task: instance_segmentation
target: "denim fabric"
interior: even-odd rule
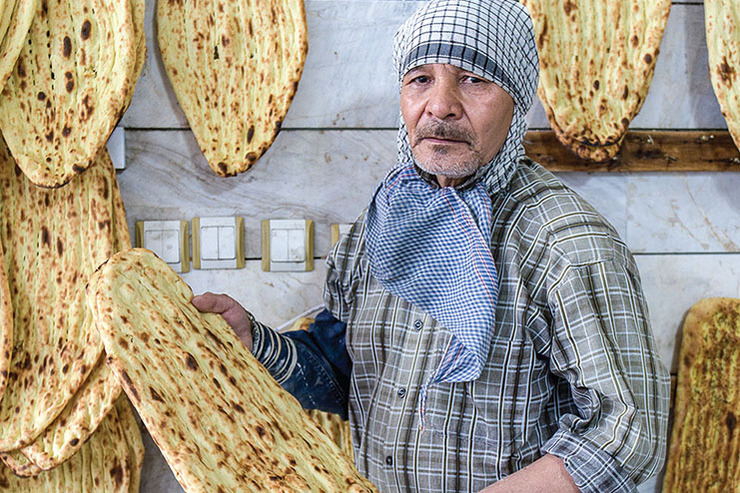
[[[280,334],[257,322],[253,328],[254,340],[253,351],[258,360],[263,362],[274,378],[307,409],[316,409],[340,415],[344,420],[348,419],[348,404],[349,384],[352,364],[346,349],[345,337],[346,324],[338,320],[327,310],[323,310],[316,318],[307,331],[300,330],[287,332]],[[274,355],[265,362],[265,355]]]

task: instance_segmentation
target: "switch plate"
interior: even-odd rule
[[[121,127],[115,127],[106,144],[108,152],[116,170],[122,170],[126,168],[125,155],[125,130]]]
[[[244,218],[233,217],[211,217],[193,218],[192,222],[193,240],[193,269],[234,269],[245,268]]]
[[[309,271],[313,270],[313,221],[302,219],[296,220],[280,219],[262,220],[262,267],[264,271],[286,271],[290,272]]]
[[[348,223],[332,223],[331,226],[331,243],[332,247],[337,243],[342,236],[348,233],[352,226],[352,224]]]
[[[190,268],[190,263],[188,233],[188,225],[186,221],[145,221],[136,221],[135,228],[135,242],[137,247],[149,249],[169,265],[177,272],[188,272]]]

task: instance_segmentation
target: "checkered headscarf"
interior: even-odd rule
[[[503,147],[495,157],[478,171],[472,185],[459,188],[434,187],[421,178],[415,167],[403,119],[399,133],[399,164],[391,170],[376,190],[366,214],[366,250],[371,273],[385,289],[423,310],[449,329],[453,336],[443,358],[429,381],[422,386],[419,409],[423,426],[427,386],[440,382],[461,382],[478,379],[486,360],[495,328],[495,309],[498,298],[498,282],[495,264],[490,249],[492,218],[491,196],[506,185],[524,152],[522,143],[526,127],[525,116],[530,106],[537,86],[538,60],[531,20],[524,7],[512,0],[432,0],[420,8],[396,33],[394,53],[400,81],[408,70],[429,63],[451,64],[497,84],[511,95],[515,103],[512,124]]]
[[[527,126],[525,117],[532,104],[538,83],[539,64],[532,21],[524,6],[512,0],[434,0],[420,7],[399,29],[394,38],[394,58],[399,86],[404,76],[409,70],[425,64],[438,63],[450,64],[497,84],[513,98],[515,104],[512,122],[506,141],[497,155],[476,173],[491,195],[507,183],[520,157],[524,156],[523,141]],[[400,165],[414,163],[407,131],[401,117],[398,141]]]

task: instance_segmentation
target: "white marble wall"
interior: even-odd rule
[[[233,178],[219,178],[210,170],[201,154],[166,79],[156,47],[153,24],[154,0],[147,1],[147,61],[131,106],[120,123],[126,130],[127,169],[118,174],[130,227],[137,219],[190,219],[203,215],[240,215],[246,218],[247,267],[240,270],[192,271],[183,276],[196,292],[211,291],[230,293],[264,321],[278,327],[321,302],[321,284],[325,269],[319,259],[313,272],[288,274],[261,272],[259,221],[269,218],[306,218],[315,220],[315,251],[318,258],[329,249],[330,223],[351,221],[362,210],[373,188],[394,160],[398,97],[390,59],[392,34],[396,27],[419,3],[415,1],[389,0],[306,0],[310,51],[297,95],[274,145],[250,172]],[[676,343],[682,321],[688,308],[700,298],[712,296],[740,297],[740,173],[638,173],[634,174],[560,173],[561,178],[604,213],[635,252],[649,304],[655,337],[664,363],[675,372]],[[631,127],[646,129],[717,129],[726,127],[709,83],[702,4],[673,4],[652,84],[644,106]],[[154,493],[182,491],[149,438],[141,491]],[[548,128],[544,112],[538,102],[527,117],[532,128]],[[660,491],[658,479],[641,487],[640,492]]]

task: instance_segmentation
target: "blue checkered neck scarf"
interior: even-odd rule
[[[451,341],[440,364],[422,387],[419,410],[423,427],[427,388],[434,383],[471,381],[479,377],[488,355],[495,325],[495,310],[498,294],[498,278],[490,247],[492,220],[491,196],[506,186],[524,152],[522,143],[526,129],[525,116],[532,103],[538,80],[538,59],[531,19],[525,8],[513,0],[432,0],[421,7],[400,28],[395,36],[394,57],[398,72],[399,88],[404,75],[413,68],[430,63],[451,64],[497,84],[511,95],[515,103],[512,122],[506,141],[496,156],[459,188],[439,187],[434,180],[415,165],[406,129],[402,118],[398,136],[399,162],[379,185],[368,208],[366,218],[366,250],[371,272],[384,288],[427,313],[452,332]]]

